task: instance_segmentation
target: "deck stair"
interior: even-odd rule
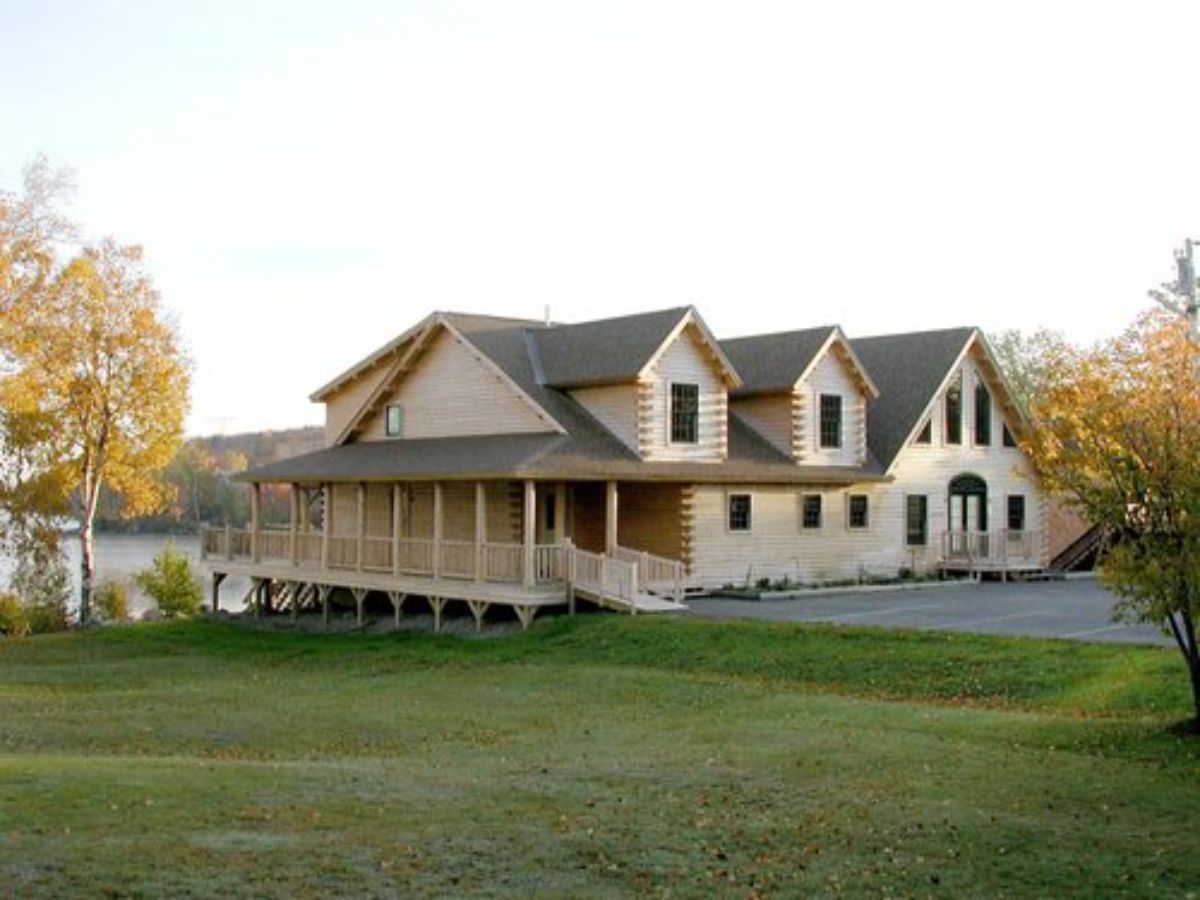
[[[619,547],[612,556],[593,553],[570,546],[567,559],[568,581],[575,593],[604,607],[635,614],[685,611],[687,607],[683,602],[683,568],[681,563],[642,552]]]

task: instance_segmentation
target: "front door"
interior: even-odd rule
[[[988,527],[987,486],[983,479],[974,474],[961,474],[950,481],[948,495],[949,502],[948,519],[951,552],[955,555],[987,556],[987,531]]]

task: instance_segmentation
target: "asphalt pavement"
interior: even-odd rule
[[[688,602],[692,615],[709,618],[833,623],[838,624],[1046,637],[1093,642],[1171,644],[1172,639],[1151,626],[1116,623],[1111,619],[1115,597],[1091,578],[1057,581],[936,583],[910,589],[844,593],[758,601],[720,597],[692,598]]]

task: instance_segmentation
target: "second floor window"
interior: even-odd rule
[[[960,373],[947,388],[945,395],[945,443],[951,445],[958,445],[962,443],[962,382]]]
[[[990,446],[992,433],[991,420],[991,400],[989,391],[983,382],[976,383],[975,394],[975,445],[980,446]]]
[[[1024,531],[1025,527],[1025,499],[1024,495],[1009,495],[1007,499],[1007,523],[1009,531]]]
[[[385,434],[389,437],[398,437],[402,436],[403,426],[403,407],[399,405],[387,405],[385,413]]]
[[[820,447],[825,448],[840,448],[842,444],[842,397],[838,395],[821,394],[820,399]]]
[[[671,407],[670,411],[671,439],[673,443],[698,443],[699,387],[695,384],[671,384]]]

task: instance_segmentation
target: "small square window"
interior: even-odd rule
[[[676,443],[698,443],[699,389],[698,384],[671,384],[671,442]]]
[[[728,500],[728,530],[733,531],[743,531],[747,532],[751,530],[751,496],[747,494],[730,494]]]
[[[820,399],[820,447],[825,448],[840,448],[842,444],[842,395],[821,394]]]
[[[820,529],[822,524],[822,496],[818,494],[803,495],[802,524],[803,529]]]
[[[868,509],[869,509],[868,499],[867,495],[850,495],[848,502],[848,526],[853,529],[864,529],[868,527],[869,521]]]
[[[399,405],[387,405],[385,413],[385,434],[389,437],[401,437],[403,428],[403,407]]]

